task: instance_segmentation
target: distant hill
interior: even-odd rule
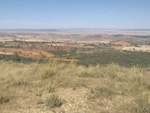
[[[0,31],[41,31],[45,32],[52,31],[150,31],[150,29],[120,29],[106,28],[61,28],[55,29],[51,28],[53,29],[0,29]]]
[[[46,32],[53,31],[60,31],[56,29],[0,29],[0,31],[42,31]]]

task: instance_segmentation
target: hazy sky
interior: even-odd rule
[[[28,28],[32,29],[63,28],[118,28],[141,29],[150,29],[150,0],[0,0],[0,29],[9,29]]]

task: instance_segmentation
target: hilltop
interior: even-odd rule
[[[150,74],[149,68],[132,67],[130,68],[122,67],[116,64],[111,64],[104,66],[99,65],[86,67],[82,65],[77,65],[74,63],[68,63],[70,64],[54,62],[44,63],[32,63],[28,64],[12,62],[13,61],[0,61],[0,98],[0,108],[2,113],[25,113],[29,112],[36,113],[47,113],[60,112],[64,113],[87,112],[91,112],[95,113],[98,112],[102,113],[107,112],[116,113],[145,113],[150,111],[149,102],[149,95],[150,85],[148,80],[150,79],[148,75]]]

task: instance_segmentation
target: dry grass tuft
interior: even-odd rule
[[[59,100],[58,94],[54,93],[50,95],[51,96],[46,97],[45,102],[46,105],[52,108],[61,106],[62,104],[62,102],[60,98]]]
[[[13,91],[11,90],[10,89],[8,86],[2,86],[4,87],[0,87],[0,104],[7,103],[8,102],[12,99],[13,95]]]
[[[55,92],[56,90],[56,85],[54,81],[51,82],[49,82],[46,86],[46,90],[47,88],[48,93]]]
[[[35,90],[34,92],[35,96],[37,96],[41,97],[42,95],[42,90]]]

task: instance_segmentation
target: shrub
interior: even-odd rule
[[[91,93],[90,98],[94,98],[103,97],[107,97],[112,96],[115,92],[111,89],[107,87],[103,86],[98,86],[96,88],[92,89],[91,88]]]
[[[51,94],[50,96],[46,97],[45,102],[46,105],[52,108],[56,107],[60,107],[58,106],[62,105],[62,103],[61,99],[59,99],[58,95],[55,93]]]
[[[15,55],[12,56],[12,60],[15,61],[20,62],[21,60],[21,58],[16,52]]]
[[[87,71],[83,71],[78,73],[80,74],[77,76],[82,77],[91,77],[93,75]]]
[[[138,103],[138,107],[136,108],[136,112],[139,113],[150,113],[150,96],[148,94],[144,96],[140,96],[136,101]]]
[[[47,84],[46,88],[50,94],[51,91],[52,92],[54,92],[56,88],[55,83],[51,82],[48,84]]]
[[[10,97],[6,94],[5,93],[3,94],[2,95],[0,91],[0,104],[8,102],[10,99]]]
[[[90,66],[88,69],[85,67],[79,66],[78,72],[78,76],[81,77],[92,77],[94,75],[93,70]]]
[[[55,74],[55,70],[52,68],[46,68],[41,76],[41,78],[45,79],[54,75]]]
[[[35,90],[34,93],[35,95],[40,97],[41,95],[42,97],[42,91],[40,90]]]
[[[37,98],[37,99],[36,103],[39,104],[43,104],[43,100],[41,98]]]
[[[24,79],[21,79],[16,81],[15,80],[14,85],[25,85],[29,83]]]
[[[6,86],[6,88],[1,88],[0,91],[0,104],[9,102],[11,98],[11,93],[10,88],[9,90]]]

